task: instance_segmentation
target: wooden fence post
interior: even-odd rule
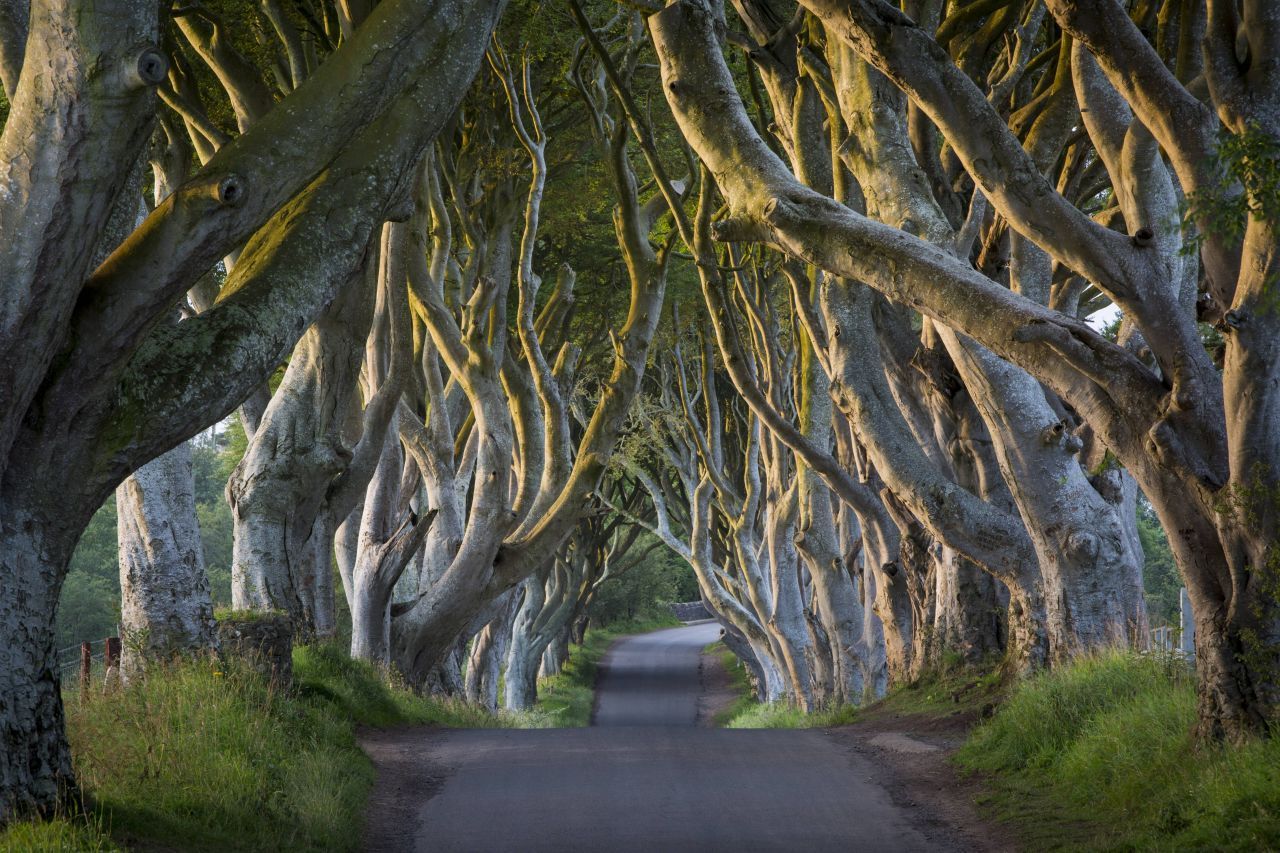
[[[104,640],[104,670],[118,665],[121,651],[121,641],[119,637],[109,637]]]
[[[92,650],[91,643],[87,641],[83,641],[80,646],[81,655],[80,660],[80,687],[82,696],[86,694],[90,686],[92,659]]]

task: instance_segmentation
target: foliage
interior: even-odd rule
[[[689,564],[665,548],[657,548],[646,555],[640,563],[606,579],[600,588],[588,611],[593,623],[608,627],[620,622],[654,623],[670,616],[669,605],[674,602],[697,600],[699,594],[696,579]],[[652,543],[652,536],[646,534],[639,538],[634,548],[641,549]]]
[[[1222,748],[1193,745],[1192,729],[1196,716],[1193,676],[1179,659],[1114,652],[1080,660],[1023,683],[990,721],[976,729],[957,757],[962,767],[992,775],[992,803],[997,813],[1018,823],[1026,832],[1026,842],[1033,848],[1133,850],[1241,850],[1274,849],[1280,844],[1280,741],[1275,738]]]
[[[1182,581],[1168,543],[1167,536],[1156,518],[1152,507],[1144,500],[1140,500],[1137,512],[1137,527],[1145,558],[1143,576],[1149,620],[1153,626],[1163,624],[1178,625],[1180,617],[1180,592]]]
[[[120,612],[120,596],[117,542],[117,515],[114,497],[111,497],[93,517],[74,552],[67,577],[61,591],[58,614],[57,647],[66,648],[87,640],[95,642],[105,637],[116,635]]]
[[[295,689],[276,692],[259,676],[238,662],[183,662],[109,694],[67,695],[68,730],[79,779],[94,805],[87,820],[60,820],[45,826],[19,823],[0,835],[0,849],[117,849],[116,844],[152,848],[266,850],[341,850],[358,848],[365,799],[373,780],[373,768],[355,742],[355,725],[426,724],[457,727],[508,727],[546,724],[538,715],[495,715],[459,702],[421,698],[366,663],[352,660],[335,645],[317,645],[294,650]]]
[[[588,631],[582,644],[570,646],[569,658],[559,674],[539,680],[536,710],[546,715],[555,727],[572,728],[589,726],[594,706],[594,696],[599,664],[610,646],[619,637],[681,625],[668,610],[665,617],[654,616],[641,621],[618,622],[607,629],[593,629]]]
[[[1252,122],[1241,134],[1224,133],[1218,141],[1215,162],[1221,173],[1221,181],[1187,197],[1187,221],[1195,220],[1208,232],[1219,236],[1229,243],[1236,243],[1242,239],[1247,221],[1251,218],[1273,223],[1280,221],[1280,141]]]

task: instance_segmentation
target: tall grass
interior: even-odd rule
[[[29,822],[19,823],[0,831],[0,853],[16,853],[77,851],[77,853],[114,853],[123,849],[114,842],[101,824],[93,820],[63,818],[46,822]]]
[[[1113,652],[1081,660],[1019,685],[995,716],[975,730],[956,758],[962,767],[990,774],[995,812],[1022,826],[1032,847],[1048,849],[1151,850],[1259,850],[1280,848],[1280,739],[1219,748],[1195,745],[1190,734],[1195,720],[1194,684],[1189,670],[1178,660]]]
[[[355,742],[356,727],[425,724],[465,727],[546,725],[545,715],[494,715],[458,702],[433,700],[414,695],[365,662],[353,661],[337,646],[311,646],[294,650],[294,690],[279,692],[243,663],[198,661],[175,665],[110,694],[96,693],[82,700],[76,693],[66,695],[67,727],[78,777],[93,806],[88,819],[15,825],[0,833],[0,850],[114,850],[118,844],[188,850],[350,850],[358,847],[365,801],[373,780],[373,767]]]

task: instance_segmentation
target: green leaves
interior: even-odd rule
[[[1190,231],[1193,221],[1200,233],[1188,242],[1184,251],[1195,252],[1205,236],[1214,236],[1234,245],[1242,239],[1250,218],[1272,223],[1280,223],[1280,140],[1254,123],[1250,123],[1242,134],[1222,133],[1217,146],[1215,168],[1219,176],[1217,183],[1187,196],[1184,224]]]

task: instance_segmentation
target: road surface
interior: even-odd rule
[[[371,851],[632,851],[650,853],[673,851],[894,851],[953,850],[951,839],[908,807],[894,803],[870,761],[821,731],[750,731],[696,728],[700,650],[719,635],[717,626],[703,624],[619,640],[603,662],[593,727],[584,729],[530,730],[404,730],[370,733],[361,741],[379,769],[379,782],[371,803],[366,848]]]
[[[698,700],[702,689],[699,668],[702,649],[719,638],[720,628],[716,622],[706,622],[681,628],[660,631],[628,638],[615,644],[602,662],[597,684],[596,706],[592,721],[593,726],[676,726],[691,727],[696,724]]]

